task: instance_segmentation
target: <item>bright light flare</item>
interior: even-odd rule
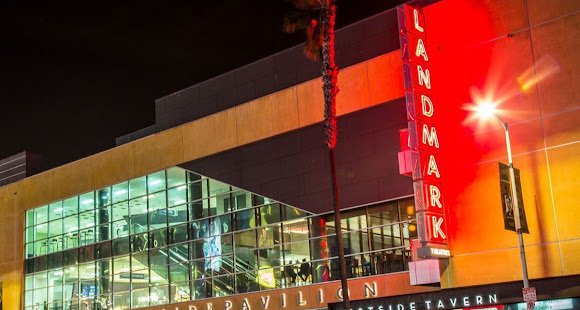
[[[488,119],[496,115],[496,104],[492,104],[494,103],[488,101],[484,101],[476,105],[474,109],[475,109],[476,116],[482,119]]]
[[[494,99],[495,95],[491,92],[483,93],[476,89],[475,87],[470,90],[472,102],[463,106],[464,109],[470,112],[465,120],[465,124],[466,123],[478,122],[478,127],[482,127],[488,123],[494,123],[494,117],[500,117],[504,111],[500,110],[499,107],[504,101],[504,99]]]
[[[543,80],[560,71],[560,68],[558,64],[553,58],[547,55],[535,62],[535,64],[522,73],[517,79],[520,89],[524,92],[529,92],[536,85]]]

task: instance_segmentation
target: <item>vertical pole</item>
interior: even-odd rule
[[[503,126],[505,133],[506,145],[508,157],[509,172],[510,178],[510,183],[512,196],[512,200],[514,212],[514,218],[516,231],[518,238],[519,248],[522,268],[523,276],[523,280],[524,288],[529,288],[529,283],[527,267],[521,224],[519,208],[519,204],[517,192],[516,188],[515,175],[513,164],[511,149],[510,139],[509,135],[508,124],[500,120]]]

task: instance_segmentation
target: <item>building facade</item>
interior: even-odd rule
[[[303,58],[298,46],[156,101],[157,124],[145,131],[148,136],[128,135],[118,147],[0,187],[0,284],[3,309],[271,309],[340,308],[341,295],[330,190],[330,176],[323,143],[321,82],[316,66]],[[469,105],[481,99],[499,103],[511,133],[515,166],[520,170],[528,233],[524,237],[530,278],[544,306],[577,307],[580,294],[580,231],[575,210],[580,129],[577,123],[580,64],[573,52],[579,48],[578,1],[503,0],[483,1],[445,0],[425,3],[417,23],[425,32],[425,60],[429,62],[429,95],[435,108],[433,126],[437,128],[438,170],[441,175],[440,191],[445,213],[445,244],[451,256],[437,261],[435,285],[411,285],[411,278],[426,272],[412,268],[411,240],[421,238],[423,225],[413,179],[400,174],[400,130],[409,127],[409,87],[403,67],[407,50],[400,48],[399,25],[395,8],[337,31],[337,61],[341,67],[338,98],[339,138],[336,152],[347,272],[353,308],[412,309],[465,308],[492,305],[502,307],[521,302],[521,277],[516,234],[504,228],[497,161],[506,161],[503,130],[499,124],[470,121]]]

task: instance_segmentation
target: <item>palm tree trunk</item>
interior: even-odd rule
[[[338,90],[337,82],[338,72],[338,68],[335,63],[335,36],[334,32],[336,13],[336,0],[325,0],[321,12],[321,29],[323,38],[322,47],[322,75],[324,99],[325,111],[325,130],[331,173],[331,181],[333,202],[333,206],[335,221],[336,241],[338,249],[338,260],[339,258],[341,284],[343,297],[343,309],[350,309],[350,302],[349,298],[345,259],[344,254],[344,246],[341,225],[341,218],[339,204],[338,180],[336,171],[335,150],[337,139],[336,97]]]

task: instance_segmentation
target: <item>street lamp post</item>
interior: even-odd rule
[[[520,255],[522,267],[524,288],[529,288],[529,283],[527,265],[524,246],[521,224],[519,206],[519,202],[516,187],[515,174],[513,164],[510,141],[508,125],[505,121],[504,123],[499,116],[495,115],[496,117],[501,123],[504,129],[508,160],[510,183],[514,213],[515,228],[518,238]]]
[[[495,109],[495,105],[488,103],[480,103],[477,108],[477,114],[481,117],[485,117],[494,116],[501,124],[504,130],[508,160],[509,174],[512,198],[514,217],[515,227],[518,238],[519,248],[522,268],[524,288],[529,288],[529,282],[527,266],[522,232],[518,197],[516,187],[515,174],[513,164],[508,124],[500,118]]]

